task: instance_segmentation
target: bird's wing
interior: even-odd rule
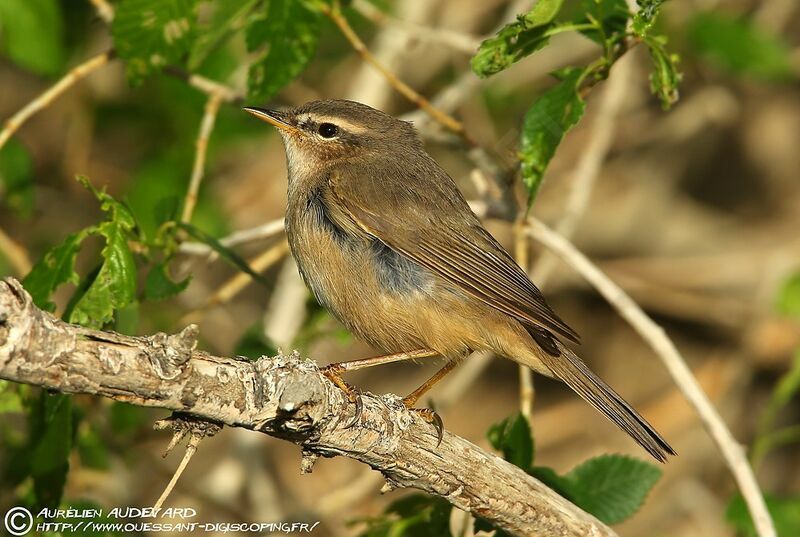
[[[332,172],[330,178],[330,194],[337,201],[328,205],[337,207],[331,216],[344,227],[355,226],[487,304],[533,328],[543,328],[575,342],[579,340],[577,333],[563,322],[547,304],[541,293],[508,253],[480,224],[451,178],[431,159],[428,166],[419,167],[406,163],[386,163],[379,172],[371,175],[345,168]],[[422,173],[428,174],[422,182],[418,176]]]

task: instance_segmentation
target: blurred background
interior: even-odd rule
[[[738,439],[750,447],[763,431],[763,416],[779,379],[791,368],[800,347],[800,5],[794,0],[670,0],[658,23],[681,60],[680,100],[667,112],[649,92],[647,50],[638,46],[615,65],[610,78],[587,95],[587,113],[559,147],[531,213],[553,226],[562,218],[585,153],[597,135],[607,137],[585,211],[577,218],[573,241],[667,330]],[[26,123],[0,151],[0,275],[22,277],[47,249],[102,217],[95,199],[73,178],[79,173],[128,204],[147,233],[154,234],[159,223],[153,209],[184,196],[191,176],[197,136],[207,97],[179,77],[156,73],[137,87],[128,86],[123,62],[113,61],[87,77]],[[451,97],[441,105],[463,121],[469,135],[496,157],[496,176],[513,176],[522,118],[536,96],[554,83],[548,73],[563,66],[588,63],[597,56],[597,45],[577,34],[558,35],[547,48],[485,82],[470,73],[469,60],[485,35],[533,2],[428,0],[358,2],[345,12],[376,58],[423,95]],[[580,353],[592,367],[655,425],[678,451],[640,512],[617,528],[621,535],[725,536],[735,533],[724,514],[736,487],[718,451],[650,348],[573,270],[555,261],[543,289],[554,309],[583,336]],[[199,324],[202,349],[221,355],[250,355],[295,349],[323,364],[376,354],[318,306],[304,288],[277,235],[231,246],[244,259],[260,261],[266,285],[237,276],[237,270],[200,246],[185,246],[170,266],[175,279],[193,276],[186,291],[168,300],[143,302],[126,314],[133,333],[175,332],[191,321]],[[295,445],[246,431],[228,429],[203,442],[167,504],[195,507],[206,521],[322,521],[316,535],[347,536],[364,530],[352,521],[377,515],[404,491],[381,494],[381,475],[344,458],[319,460],[310,475],[300,475],[300,451]],[[82,411],[64,497],[105,506],[154,504],[183,454],[160,457],[169,436],[151,428],[165,413],[88,397],[75,397]],[[273,129],[243,113],[238,104],[223,103],[210,138],[205,172],[192,224],[218,239],[281,218],[286,204],[286,170],[283,146]],[[108,26],[88,0],[35,1],[38,17],[27,17],[22,1],[0,0],[0,118],[9,118],[76,64],[113,46]],[[460,185],[469,200],[497,197],[498,186],[472,156],[435,126],[357,54],[328,20],[322,22],[319,48],[309,67],[270,101],[245,104],[292,105],[319,98],[350,98],[414,120],[423,130],[427,148]],[[611,452],[646,457],[636,445],[563,386],[536,377],[532,417],[537,462],[565,472],[590,456]],[[491,425],[520,410],[519,373],[513,362],[475,357],[482,363],[452,374],[429,394],[449,430],[490,450],[485,434]],[[772,427],[788,429],[788,440],[755,461],[760,484],[800,519],[800,450],[797,443],[800,403],[796,396],[779,413]],[[347,379],[367,391],[407,394],[431,374],[438,365],[405,363],[356,372]],[[197,72],[236,88],[246,87],[248,53],[241,39],[234,39],[210,53]],[[23,442],[26,419],[11,410],[0,417],[3,446]],[[513,251],[513,224],[503,218],[487,218],[486,226]],[[0,505],[12,505],[25,484],[0,481]],[[78,258],[78,273],[85,274],[102,243],[88,242]],[[54,300],[62,312],[74,287],[64,286]],[[543,249],[532,243],[527,264],[535,264]],[[3,466],[11,464],[10,451],[0,448]],[[610,86],[618,102],[608,105]]]

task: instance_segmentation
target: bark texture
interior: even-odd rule
[[[390,488],[412,487],[444,498],[457,507],[485,518],[514,535],[561,536],[615,536],[615,532],[513,465],[446,431],[439,447],[435,428],[404,407],[398,396],[363,394],[363,413],[357,425],[349,427],[355,407],[344,394],[324,377],[315,363],[293,354],[251,361],[213,355],[196,350],[197,326],[191,325],[176,335],[158,334],[134,337],[70,325],[37,308],[16,279],[0,281],[0,378],[69,393],[94,394],[137,405],[163,408],[231,426],[247,428],[296,443],[303,449],[302,471],[310,471],[316,457],[345,456],[362,462],[383,473]]]

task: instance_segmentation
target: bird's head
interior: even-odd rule
[[[282,111],[248,107],[244,110],[277,127],[286,147],[289,170],[317,169],[345,160],[366,160],[387,155],[396,155],[404,152],[421,150],[422,146],[415,129],[411,124],[361,103],[345,100],[324,100],[310,102],[298,107]]]

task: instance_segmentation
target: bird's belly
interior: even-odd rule
[[[406,259],[380,243],[343,235],[312,222],[296,222],[302,226],[303,232],[299,234],[290,229],[288,235],[291,248],[302,277],[317,299],[352,332],[375,347],[389,353],[428,348],[449,356],[464,353],[468,346],[459,330],[454,330],[452,324],[458,320],[457,306],[461,303],[456,291],[422,267]]]

